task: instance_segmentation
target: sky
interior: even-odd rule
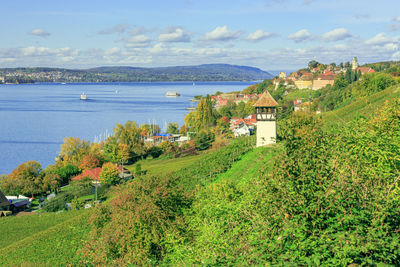
[[[50,0],[19,0],[17,1],[2,1],[0,20],[0,68],[11,67],[55,67],[79,69],[102,66],[162,67],[219,63],[252,66],[267,70],[295,70],[306,66],[309,61],[314,60],[325,64],[350,61],[356,55],[360,64],[393,60],[400,61],[400,0],[246,0],[139,0],[79,0],[58,1]]]

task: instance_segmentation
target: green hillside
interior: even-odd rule
[[[377,109],[383,106],[386,101],[390,101],[397,98],[400,98],[400,86],[393,86],[380,92],[368,96],[364,96],[357,99],[351,100],[346,103],[342,104],[343,107],[324,113],[322,113],[322,117],[327,124],[332,125],[343,124],[348,122],[354,119],[358,116],[364,116],[368,117]]]
[[[73,211],[60,214],[49,213],[49,214],[10,218],[1,223],[2,235],[1,234],[2,242],[7,244],[0,249],[0,262],[2,266],[14,266],[18,265],[39,266],[64,266],[68,264],[73,264],[78,262],[79,257],[77,253],[79,249],[85,241],[85,236],[88,230],[88,219],[91,212],[85,211]],[[14,238],[4,241],[3,237]],[[10,230],[12,234],[7,234],[5,230]]]

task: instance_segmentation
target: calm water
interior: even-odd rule
[[[236,91],[241,90],[254,83],[244,82],[197,82],[195,86],[190,82],[170,83],[137,83],[75,84],[40,84],[18,85],[0,85],[0,174],[8,174],[21,163],[31,160],[39,161],[43,168],[54,163],[54,158],[58,153],[64,137],[75,136],[94,142],[96,136],[104,135],[106,132],[111,133],[116,123],[124,123],[129,120],[135,121],[141,124],[155,121],[163,130],[168,122],[177,122],[181,125],[184,121],[184,116],[189,112],[185,109],[191,106],[190,98],[200,94],[204,95],[208,93]],[[173,98],[165,98],[166,91],[178,91],[182,96]],[[88,95],[88,101],[80,101],[79,97],[83,91]]]

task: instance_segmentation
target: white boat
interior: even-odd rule
[[[181,95],[177,92],[172,92],[170,91],[166,93],[166,97],[177,97]]]
[[[87,100],[87,95],[84,93],[83,92],[80,96],[80,100]]]

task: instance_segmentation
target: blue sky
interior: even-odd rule
[[[311,59],[324,63],[351,61],[353,56],[357,56],[360,63],[393,60],[400,60],[400,1],[396,0],[371,1],[367,0],[229,0],[217,0],[123,1],[119,0],[77,1],[18,0],[20,1],[2,1],[0,21],[0,67],[21,67],[38,66],[76,68],[123,65],[144,67],[224,63],[254,66],[265,70],[296,69],[305,66]]]

